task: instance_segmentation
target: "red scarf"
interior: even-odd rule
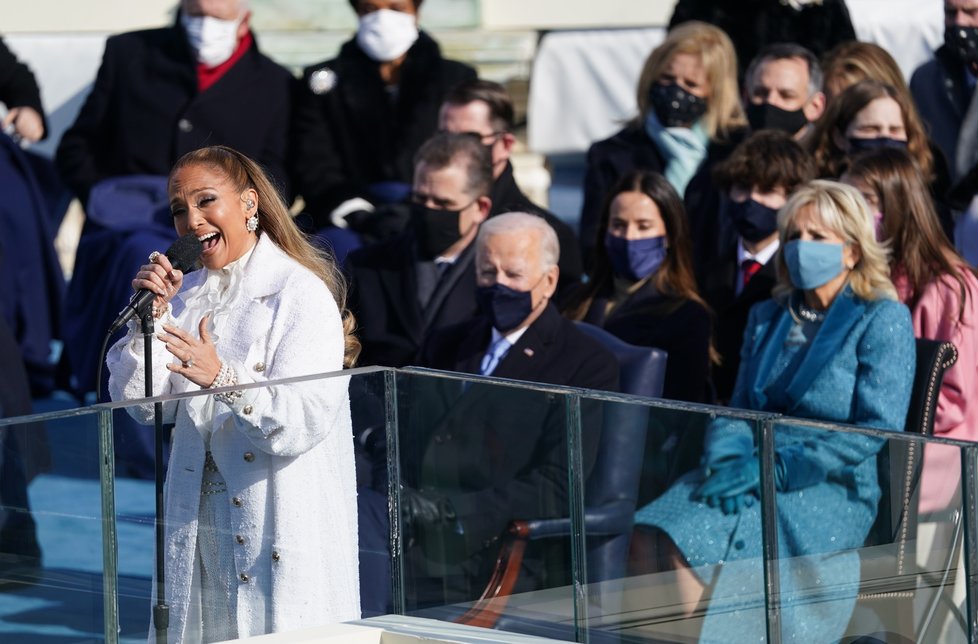
[[[199,92],[203,92],[212,86],[244,56],[253,43],[253,37],[249,30],[240,40],[234,52],[228,60],[214,67],[208,67],[202,63],[198,62],[196,68]]]

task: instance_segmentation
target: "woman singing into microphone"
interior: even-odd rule
[[[170,641],[217,641],[291,630],[359,618],[357,527],[354,463],[347,379],[335,377],[316,381],[198,396],[164,404],[164,422],[176,423],[165,489],[166,596],[170,609]],[[345,309],[345,283],[335,263],[311,246],[293,223],[285,205],[263,171],[250,159],[227,147],[215,146],[188,153],[177,162],[169,177],[169,198],[177,234],[193,233],[203,242],[202,269],[186,275],[172,267],[165,255],[155,252],[134,277],[133,288],[153,290],[158,342],[154,343],[153,378],[157,395],[217,388],[339,370],[354,361],[360,347],[352,334],[353,318]],[[114,401],[143,398],[144,368],[142,340],[133,321],[129,333],[109,351],[110,391]],[[137,421],[152,422],[152,405],[130,408]]]

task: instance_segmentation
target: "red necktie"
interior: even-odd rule
[[[754,275],[759,272],[763,265],[758,261],[751,259],[746,259],[741,263],[742,279],[742,286],[746,287],[749,282]]]

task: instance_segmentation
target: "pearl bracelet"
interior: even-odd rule
[[[223,361],[218,374],[208,388],[212,389],[237,385],[237,375],[234,369]],[[231,406],[243,394],[239,391],[229,391],[226,392],[214,394],[215,398]]]

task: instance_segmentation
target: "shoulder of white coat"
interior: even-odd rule
[[[248,267],[247,282],[247,293],[253,298],[274,296],[283,297],[299,297],[312,308],[317,308],[315,302],[321,301],[320,305],[335,309],[335,300],[323,280],[310,270],[288,255],[275,244],[266,238],[262,238]]]

